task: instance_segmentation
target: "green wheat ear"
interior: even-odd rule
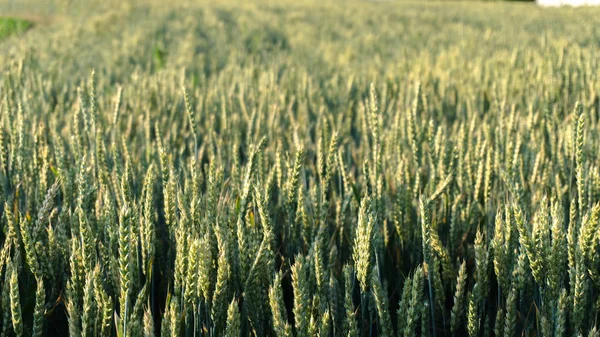
[[[241,326],[240,318],[240,314],[237,302],[234,298],[228,307],[227,314],[227,326],[225,332],[225,336],[230,337],[236,337],[240,336]]]
[[[387,297],[387,291],[382,283],[379,278],[378,271],[374,268],[372,275],[371,283],[373,287],[373,292],[372,292],[375,302],[382,336],[392,337],[394,335],[391,322]]]
[[[456,283],[456,288],[454,296],[454,304],[452,308],[451,315],[451,330],[453,333],[457,331],[459,327],[459,325],[462,321],[465,310],[465,300],[466,288],[467,276],[466,263],[467,262],[463,261],[460,267]]]
[[[505,324],[504,329],[504,336],[508,337],[509,336],[514,336],[515,331],[516,327],[517,313],[516,314],[517,306],[517,290],[513,287],[509,292],[506,304],[506,316],[504,320]]]
[[[404,327],[404,331],[403,335],[406,337],[415,335],[417,330],[418,321],[420,320],[421,314],[420,305],[422,304],[424,293],[424,273],[422,268],[418,267],[415,271],[413,276],[412,281],[406,316],[406,323]]]
[[[16,336],[20,337],[23,336],[23,331],[22,310],[19,290],[18,271],[18,267],[13,264],[11,269],[9,282],[10,286],[10,310],[12,321],[13,330]]]
[[[358,332],[358,328],[356,318],[356,311],[353,302],[352,296],[353,292],[354,278],[354,273],[353,268],[349,265],[345,265],[343,269],[344,277],[344,287],[345,291],[344,298],[344,312],[345,312],[343,324],[343,329],[344,335],[351,336],[357,336]]]
[[[367,195],[362,199],[358,217],[358,223],[353,253],[353,257],[356,268],[357,277],[360,283],[361,290],[362,294],[367,292],[371,281],[370,276],[371,272],[372,258],[373,222],[374,222],[373,216],[370,211],[371,205],[371,200]]]
[[[293,311],[295,319],[295,325],[297,336],[309,336],[309,318],[306,314],[310,306],[310,296],[307,277],[308,269],[305,258],[297,255],[295,263],[291,266],[292,280],[292,286],[294,290],[294,302]]]
[[[34,310],[33,314],[33,318],[32,337],[43,337],[46,308],[45,310],[46,301],[46,293],[43,280],[40,278],[36,278],[36,296]]]
[[[283,297],[283,292],[281,283],[282,281],[282,276],[280,272],[275,275],[275,277],[272,284],[269,289],[269,303],[271,310],[273,328],[278,336],[291,336],[291,328],[288,323],[286,309]]]

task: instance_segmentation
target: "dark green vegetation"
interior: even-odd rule
[[[32,27],[32,23],[26,20],[13,18],[0,17],[0,40],[4,39],[12,35],[17,35],[22,33]]]
[[[287,1],[280,4],[204,3],[163,4],[149,0],[126,3],[90,2],[89,10],[52,2],[59,21],[0,44],[0,336],[458,336],[595,336],[600,310],[600,76],[600,9],[540,9],[532,5],[497,3],[402,3]]]

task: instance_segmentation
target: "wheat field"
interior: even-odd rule
[[[0,39],[0,337],[298,336],[353,337],[600,336],[600,8],[539,8],[532,4],[488,2],[373,2],[353,0],[217,1],[135,1],[0,0],[0,15],[28,19],[33,26]]]

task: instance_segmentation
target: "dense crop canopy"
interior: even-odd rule
[[[91,2],[88,10],[75,3],[52,2],[52,18],[21,35],[0,42],[0,336],[300,336],[595,336],[600,312],[600,30],[600,9],[541,9],[529,4],[429,3],[301,1],[202,4],[190,1],[174,4],[138,0],[130,2]]]

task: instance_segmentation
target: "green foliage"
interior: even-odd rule
[[[29,29],[33,26],[33,23],[30,21],[22,19],[7,17],[0,17],[0,41],[8,37],[13,35],[17,35],[21,34]]]

